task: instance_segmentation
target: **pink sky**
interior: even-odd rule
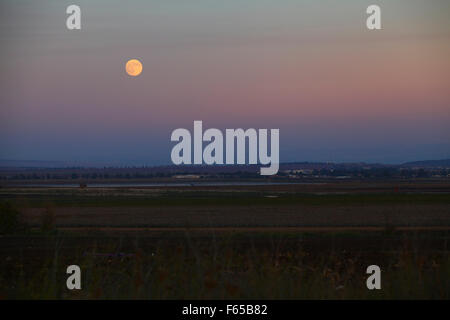
[[[115,160],[155,164],[169,162],[170,132],[179,127],[192,128],[193,120],[203,120],[206,127],[231,128],[243,127],[280,128],[282,161],[370,161],[391,162],[450,157],[450,58],[450,31],[448,17],[442,13],[450,8],[447,2],[435,0],[425,4],[419,1],[383,2],[383,30],[372,32],[364,29],[365,3],[349,1],[337,8],[334,2],[319,4],[312,1],[285,1],[276,3],[263,1],[259,4],[233,1],[216,7],[207,1],[193,1],[191,6],[136,2],[132,12],[117,5],[106,9],[88,2],[81,2],[86,18],[82,31],[73,33],[64,29],[59,12],[65,6],[43,1],[45,8],[16,5],[13,16],[2,17],[1,40],[6,46],[1,65],[3,94],[1,98],[0,159],[72,160],[65,157],[87,160]],[[133,57],[143,61],[144,71],[139,77],[131,78],[124,73],[124,63]],[[36,13],[30,21],[30,12]]]

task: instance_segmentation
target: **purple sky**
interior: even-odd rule
[[[0,159],[88,161],[153,165],[170,163],[170,133],[180,126],[192,130],[193,120],[203,120],[204,128],[280,128],[280,161],[360,161],[393,163],[416,160],[450,158],[450,2],[445,0],[349,1],[252,1],[248,0],[210,1],[76,1],[82,10],[82,31],[68,31],[65,26],[65,10],[71,1],[2,1],[0,12],[0,84]],[[365,8],[373,2],[382,6],[382,31],[368,31],[365,27]],[[125,72],[125,62],[133,57],[141,60],[145,70],[139,77],[129,77]]]

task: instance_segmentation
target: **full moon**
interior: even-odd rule
[[[139,60],[135,59],[130,59],[126,64],[125,68],[128,75],[133,76],[137,76],[140,74],[141,74],[143,68],[142,64]]]

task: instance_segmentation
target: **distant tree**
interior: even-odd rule
[[[9,234],[14,233],[20,230],[21,225],[19,217],[20,214],[18,210],[12,206],[9,202],[4,203],[0,203],[0,234]]]
[[[427,172],[422,168],[420,168],[417,173],[417,177],[422,178],[424,178],[428,176]]]

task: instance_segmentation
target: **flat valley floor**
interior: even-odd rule
[[[450,181],[347,181],[310,184],[241,186],[142,187],[100,188],[5,187],[0,190],[0,200],[11,205],[19,214],[21,230],[0,237],[0,298],[58,299],[85,298],[99,299],[118,298],[163,299],[186,298],[211,299],[317,299],[364,298],[417,299],[450,298]],[[84,271],[84,289],[75,293],[65,287],[65,267],[69,264],[78,264]],[[367,265],[378,264],[383,271],[383,290],[369,291],[365,283]]]

